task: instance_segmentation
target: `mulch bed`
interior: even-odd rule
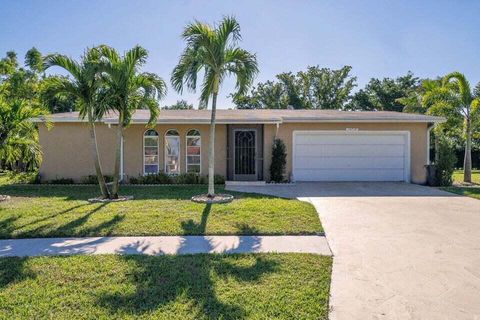
[[[193,202],[200,203],[214,204],[219,203],[227,203],[232,202],[234,198],[233,195],[225,194],[215,194],[214,197],[210,197],[206,194],[200,194],[202,195],[197,195],[192,197],[191,199]]]
[[[88,202],[93,203],[102,203],[119,202],[132,200],[135,198],[132,196],[118,196],[120,197],[116,199],[100,198],[102,197],[92,198],[88,199]]]

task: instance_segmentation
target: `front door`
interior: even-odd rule
[[[244,129],[239,130],[234,130],[234,180],[238,180],[249,181],[257,180],[256,155],[256,130]]]

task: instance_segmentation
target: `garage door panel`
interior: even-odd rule
[[[314,157],[301,157],[296,159],[296,168],[301,169],[305,168],[310,169],[329,169],[333,170],[354,168],[363,169],[404,169],[404,157],[326,157],[322,158]]]
[[[349,145],[354,146],[358,148],[346,148],[345,145],[332,145],[318,144],[316,145],[297,145],[296,148],[295,153],[297,157],[309,156],[312,157],[326,157],[337,156],[341,157],[366,156],[373,156],[404,157],[404,148],[400,148],[396,145],[384,145],[380,147],[377,145]]]
[[[408,144],[408,137],[406,133],[394,132],[303,132],[297,131],[294,138],[293,177],[299,181],[404,181],[408,170],[407,158],[409,153],[407,148]]]
[[[342,135],[334,134],[317,134],[313,133],[311,134],[307,133],[305,134],[298,134],[296,137],[296,144],[299,145],[304,144],[308,145],[323,144],[331,145],[346,144],[374,144],[378,145],[380,144],[391,145],[396,144],[400,145],[404,145],[405,139],[403,135],[392,135],[372,134],[362,135],[354,134],[355,133]]]
[[[301,181],[404,181],[404,173],[403,169],[387,169],[383,170],[361,169],[348,169],[331,171],[331,169],[298,169],[295,173],[296,180]]]

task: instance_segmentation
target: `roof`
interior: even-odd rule
[[[232,110],[218,109],[216,113],[216,117],[217,123],[221,124],[240,123],[238,124],[259,123],[277,123],[300,122],[429,122],[429,123],[446,121],[443,117],[439,117],[426,115],[386,111],[349,111],[327,110],[294,110],[262,109],[248,110],[244,109],[240,110],[236,109]],[[158,124],[165,123],[206,124],[210,123],[211,110],[161,110],[157,120]],[[66,113],[59,113],[50,115],[49,118],[52,122],[83,122],[78,116],[78,112],[70,112]],[[150,115],[149,110],[136,110],[133,115],[132,119],[132,123],[147,123]],[[117,115],[113,112],[108,112],[100,122],[115,124],[117,121]],[[45,119],[37,118],[34,122],[41,122]]]

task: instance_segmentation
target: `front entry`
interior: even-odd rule
[[[257,131],[253,129],[236,129],[234,132],[234,180],[241,181],[251,181],[257,179],[257,163],[256,159]]]

